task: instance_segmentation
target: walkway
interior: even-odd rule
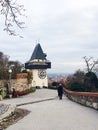
[[[82,106],[76,103],[71,101],[65,97],[63,97],[63,100],[59,100],[56,96],[57,96],[57,92],[54,90],[43,89],[38,89],[34,94],[26,95],[28,96],[21,97],[14,99],[1,101],[4,103],[10,103],[14,105],[23,103],[32,102],[39,100],[43,100],[51,98],[56,98],[53,100],[49,100],[37,103],[34,103],[26,105],[19,106],[19,108],[22,108],[27,109],[31,111],[30,114],[29,114],[21,120],[19,121],[15,124],[7,128],[7,130],[98,130],[98,111],[97,111],[93,109]]]

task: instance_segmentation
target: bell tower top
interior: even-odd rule
[[[35,48],[32,54],[30,61],[31,61],[35,59],[47,60],[46,59],[46,55],[47,54],[43,53],[43,51],[39,43],[38,43]]]
[[[46,59],[46,55],[47,54],[43,53],[43,51],[39,43],[35,46],[35,48],[29,61],[25,63],[25,68],[28,69],[46,69],[51,68],[51,62]]]

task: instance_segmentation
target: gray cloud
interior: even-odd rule
[[[22,2],[27,10],[26,12],[27,18],[27,19],[23,18],[26,22],[26,28],[22,30],[22,31],[16,28],[16,30],[24,36],[25,37],[21,39],[18,37],[11,37],[1,30],[0,31],[0,51],[2,51],[6,54],[10,55],[10,58],[14,60],[15,59],[20,61],[24,63],[31,58],[30,57],[36,44],[36,40],[40,39],[40,43],[45,53],[47,53],[47,58],[52,61],[52,68],[49,72],[73,72],[80,68],[83,69],[84,65],[83,56],[92,56],[96,58],[97,58],[98,46],[97,41],[98,43],[98,11],[97,6],[98,8],[98,2],[95,0],[73,0],[53,0],[38,0],[34,1],[34,0],[27,1],[21,0],[21,4]],[[0,21],[1,24],[3,29],[4,24]]]

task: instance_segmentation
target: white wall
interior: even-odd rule
[[[42,88],[44,86],[48,87],[48,82],[47,73],[46,76],[44,79],[39,78],[38,73],[38,69],[35,69],[33,70],[32,71],[33,78],[32,83],[33,88],[34,87],[38,86]]]

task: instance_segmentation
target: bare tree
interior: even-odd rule
[[[8,70],[8,67],[7,63],[8,65],[9,56],[4,54],[3,52],[0,52],[0,79],[6,79],[4,78],[8,79],[8,72],[7,74]]]
[[[88,57],[84,56],[83,58],[84,58],[87,68],[87,72],[92,72],[93,69],[94,71],[95,65],[97,65],[98,64],[98,60],[93,60],[93,57],[86,58]]]
[[[20,62],[18,61],[10,61],[9,58],[11,58],[7,55],[6,55],[2,52],[0,52],[0,79],[4,79],[2,80],[7,79],[9,79],[9,69],[13,70],[12,71],[12,78],[15,79],[18,72],[19,73],[20,73],[22,68],[23,68],[24,65]]]
[[[25,10],[23,5],[18,5],[16,2],[16,0],[0,0],[0,10],[1,14],[5,16],[5,26],[4,30],[6,31],[11,35],[17,36],[16,35],[16,33],[14,29],[13,28],[14,24],[16,24],[20,29],[23,28],[24,22],[20,21],[19,22],[19,17],[24,15],[23,14],[23,13]]]

